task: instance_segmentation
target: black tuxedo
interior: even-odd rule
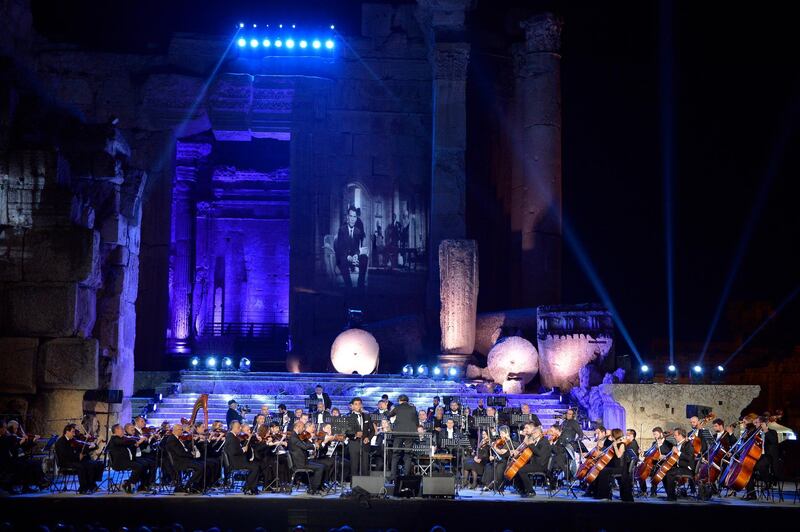
[[[202,465],[195,459],[192,450],[192,441],[180,441],[174,434],[168,434],[162,441],[163,450],[168,453],[177,472],[190,471],[191,475],[184,486],[175,489],[188,489],[193,490],[198,488],[202,471]],[[177,475],[176,479],[179,482],[181,476]]]
[[[143,486],[148,486],[155,481],[156,471],[155,464],[150,460],[136,457],[137,446],[135,440],[126,440],[125,438],[114,435],[110,439],[108,445],[108,452],[111,459],[112,468],[117,471],[132,470],[129,480],[130,484],[135,484],[141,481]]]
[[[323,392],[322,396],[323,396],[321,400],[324,402],[325,409],[326,411],[331,410],[332,402],[328,393]],[[316,411],[316,402],[319,402],[320,400],[315,393],[309,394],[309,399],[315,400],[315,405],[310,409],[311,413]]]
[[[309,484],[309,488],[315,491],[320,488],[323,476],[325,472],[326,467],[322,464],[308,459],[308,455],[310,451],[315,450],[315,445],[310,442],[301,440],[296,432],[292,431],[288,439],[288,449],[292,459],[294,470],[301,469],[312,469],[313,473],[310,475]]]
[[[348,256],[357,256],[359,269],[358,280],[358,288],[364,288],[366,272],[368,263],[368,257],[360,252],[360,244],[363,239],[363,232],[357,227],[353,227],[351,237],[349,226],[345,223],[340,226],[334,246],[336,261],[346,287],[352,288],[352,282],[350,276],[351,263],[347,259]]]
[[[346,434],[349,440],[348,444],[351,466],[352,475],[369,475],[370,467],[370,443],[363,444],[363,438],[370,440],[375,434],[374,428],[369,415],[361,411],[361,422],[359,422],[359,417],[355,412],[351,412],[348,416],[348,426]],[[362,432],[362,438],[356,438],[356,432]]]
[[[246,454],[243,449],[239,437],[231,432],[227,432],[225,439],[224,452],[226,455],[231,470],[247,470],[248,472],[244,487],[244,490],[256,490],[259,476],[263,465],[254,461],[250,461],[249,452]],[[230,474],[229,470],[226,475]]]
[[[393,432],[415,433],[419,424],[419,420],[417,410],[407,402],[401,402],[392,409],[387,416],[391,419],[393,416],[395,420],[393,427]],[[391,477],[396,478],[400,458],[402,454],[405,475],[411,475],[412,457],[411,449],[413,444],[414,436],[406,435],[408,436],[395,436],[391,445],[396,448],[409,449],[400,451],[395,450],[392,454]]]
[[[79,481],[79,490],[84,491],[97,488],[96,483],[101,480],[104,468],[103,462],[89,459],[86,455],[81,461],[80,454],[80,450],[73,447],[69,440],[62,436],[56,441],[55,448],[56,457],[60,468],[68,468],[77,470]]]
[[[756,463],[754,467],[754,472],[746,488],[749,495],[754,493],[754,487],[756,478],[763,480],[768,480],[770,476],[779,473],[776,469],[779,465],[778,435],[776,431],[772,429],[768,429],[766,433],[762,434],[763,443],[764,447],[762,455]]]
[[[528,474],[531,473],[546,473],[550,457],[551,451],[549,442],[546,438],[542,437],[534,444],[527,445],[533,454],[527,463],[520,468],[515,478],[519,481],[523,493],[531,493],[533,489],[532,481]]]

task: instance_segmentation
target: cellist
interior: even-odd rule
[[[527,463],[519,468],[517,475],[513,478],[516,484],[517,490],[521,497],[525,498],[533,495],[533,488],[532,481],[528,475],[531,473],[546,473],[551,451],[549,442],[543,435],[541,426],[535,426],[533,422],[527,422],[523,427],[521,434],[525,437],[519,447],[511,451],[511,458],[513,459],[519,456],[527,446],[533,454]]]
[[[625,433],[619,427],[611,430],[611,459],[598,475],[595,482],[597,486],[594,499],[612,499],[611,483],[614,475],[619,473],[620,495],[621,500],[633,503],[632,486],[631,478],[629,473],[631,456],[627,453],[627,441]]]
[[[695,468],[695,457],[693,445],[687,438],[686,431],[682,428],[675,428],[673,434],[677,443],[672,451],[678,455],[678,460],[674,467],[670,468],[664,479],[664,483],[667,494],[667,500],[672,501],[677,501],[676,486],[676,477],[680,475],[693,475]]]
[[[652,429],[653,442],[652,446],[658,448],[662,459],[667,456],[671,452],[673,445],[667,440],[663,430],[660,426],[657,426]],[[658,471],[659,468],[657,464],[652,470],[650,475],[651,483],[650,494],[653,498],[656,495],[657,485],[652,483],[652,478]],[[642,493],[646,492],[646,481],[639,479],[639,486]]]
[[[753,474],[747,484],[745,500],[756,500],[755,485],[756,473],[760,479],[765,481],[770,478],[770,473],[774,474],[779,459],[778,438],[777,432],[773,429],[769,429],[769,418],[765,416],[758,416],[756,423],[758,429],[762,432],[763,450],[762,454],[754,466]]]

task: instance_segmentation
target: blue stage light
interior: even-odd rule
[[[216,369],[217,365],[217,361],[216,357],[212,356],[206,359],[206,367],[209,369]]]
[[[440,377],[442,374],[442,369],[438,366],[434,366],[432,370],[432,373],[434,377]]]
[[[670,364],[667,369],[665,376],[665,384],[673,384],[677,383],[678,379],[678,373],[677,368],[674,364]]]
[[[244,23],[242,22],[240,22],[238,26],[239,28],[243,28],[244,27]]]
[[[300,48],[304,49],[307,48],[308,44],[306,40],[301,40],[299,43]]]
[[[292,28],[295,29],[296,27],[296,25],[294,24],[292,24]]]
[[[331,24],[330,27],[331,30],[334,30],[335,29],[335,25]]]
[[[233,361],[231,357],[224,357],[222,360],[222,369],[227,370],[233,370]]]
[[[264,39],[262,43],[263,46],[266,47],[270,47],[272,43],[271,42],[269,39]]]
[[[282,24],[281,24],[279,24],[279,28],[281,28],[282,30],[283,26]]]
[[[279,48],[283,46],[283,42],[279,39],[278,39],[274,41],[274,43],[275,47]]]
[[[653,376],[648,365],[644,364],[640,366],[639,377],[639,384],[651,384],[653,381]]]
[[[257,28],[257,24],[254,23],[253,26],[253,28]]]
[[[417,367],[417,373],[416,371],[417,376],[419,376],[426,377],[428,374],[428,370],[429,372],[428,366],[424,364],[422,364]]]
[[[246,44],[246,40],[243,38],[239,38],[237,41],[238,46],[240,47],[244,47]]]
[[[327,49],[333,49],[334,47],[334,41],[330,39],[328,39],[327,41],[326,39],[325,45]]]
[[[242,372],[249,372],[250,370],[251,362],[248,358],[244,357],[243,356],[240,360],[239,365],[239,371]]]
[[[295,42],[293,39],[289,38],[290,39],[287,39],[285,43],[287,48],[293,48],[295,44]]]
[[[457,367],[450,367],[447,372],[449,378],[454,379],[458,377],[459,373],[459,371]]]
[[[315,39],[312,43],[312,47],[315,49],[319,49],[321,47],[321,43],[319,40]]]
[[[192,369],[196,369],[200,364],[200,358],[197,356],[192,356],[190,360],[190,366]]]
[[[406,364],[402,369],[402,374],[403,376],[408,377],[413,376],[414,372],[414,367],[410,364]]]
[[[695,365],[693,368],[693,371],[698,374],[703,372],[703,368],[699,365]]]
[[[259,42],[256,38],[250,40],[250,46],[253,48],[255,48],[259,46]]]

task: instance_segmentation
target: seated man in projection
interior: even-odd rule
[[[364,290],[368,259],[367,255],[361,253],[360,243],[363,239],[363,229],[359,229],[356,223],[357,219],[356,207],[350,206],[347,212],[347,223],[340,226],[334,246],[336,258],[336,262],[343,279],[346,288],[352,289],[351,271],[358,267],[358,290]]]

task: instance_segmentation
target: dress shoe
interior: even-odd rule
[[[749,493],[742,499],[745,500],[757,500],[757,496],[753,493]]]
[[[133,490],[132,486],[129,481],[125,480],[120,486],[122,490],[129,494],[130,494],[134,491]]]

